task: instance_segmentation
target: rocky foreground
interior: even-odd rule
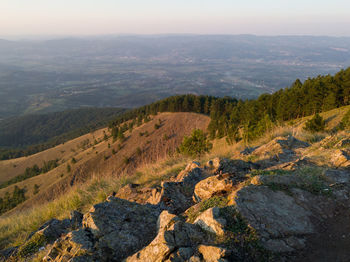
[[[349,246],[350,242],[349,213],[350,172],[349,149],[350,139],[345,137],[329,137],[313,146],[289,136],[277,138],[258,148],[248,148],[232,159],[214,159],[203,166],[195,162],[190,163],[181,173],[157,187],[145,188],[135,184],[126,185],[114,196],[108,197],[106,201],[93,206],[88,213],[84,214],[74,211],[70,219],[49,221],[30,236],[22,246],[3,251],[3,260],[15,261],[20,259],[29,260],[37,251],[46,252],[43,261],[206,261],[350,261]],[[316,148],[322,148],[322,154],[316,153]],[[325,165],[319,166],[320,157]]]

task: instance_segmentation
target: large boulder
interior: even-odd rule
[[[141,249],[152,241],[152,239],[156,236],[157,228],[157,219],[160,212],[159,209],[150,205],[141,205],[136,203],[113,197],[110,197],[107,202],[104,202],[93,206],[89,212],[83,216],[83,227],[90,230],[96,242],[95,247],[100,258],[104,261],[118,261]]]
[[[209,177],[203,180],[196,184],[194,191],[194,199],[197,203],[205,199],[208,199],[217,194],[226,193],[232,190],[234,183],[232,179],[232,175],[228,174],[220,174],[215,176]]]
[[[198,225],[199,226],[203,229],[207,231],[211,232],[218,236],[220,236],[224,235],[225,231],[225,227],[227,222],[226,219],[221,216],[220,215],[220,209],[217,207],[213,207],[215,208],[210,208],[205,211],[198,216],[194,222],[194,224]]]
[[[189,164],[188,164],[185,169],[180,172],[175,179],[175,182],[180,182],[184,184],[185,186],[192,187],[197,183],[203,179],[204,179],[209,175],[205,170],[201,168],[199,163],[197,162],[193,162]]]
[[[274,191],[266,186],[256,186],[250,185],[236,192],[235,199],[236,208],[251,227],[255,228],[261,237],[266,248],[275,252],[288,252],[302,247],[303,240],[303,236],[310,234],[314,232],[314,226],[311,221],[310,217],[312,212],[298,204],[294,198],[282,191]],[[294,236],[298,240],[288,242],[286,236]]]
[[[160,190],[156,189],[152,190],[152,196],[148,199],[148,203],[159,206],[163,210],[167,210],[175,214],[179,214],[181,213],[193,204],[192,196],[193,192],[193,186],[186,186],[181,182],[162,182]]]
[[[187,261],[193,256],[194,252],[193,248],[206,239],[205,234],[196,226],[185,222],[177,216],[171,214],[167,211],[163,211],[159,217],[158,222],[158,233],[156,237],[149,245],[125,260],[129,262],[134,261],[146,262],[167,261]]]

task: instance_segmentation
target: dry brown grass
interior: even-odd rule
[[[30,156],[7,160],[0,161],[0,183],[8,180],[18,175],[23,174],[27,167],[32,167],[35,163],[40,167],[42,166],[44,161],[59,159],[61,163],[66,161],[84,150],[78,146],[85,140],[88,139],[92,143],[96,139],[101,139],[103,136],[103,131],[106,131],[106,128],[104,128],[69,141],[65,143],[44,151],[35,154]]]
[[[168,157],[169,153],[174,151],[182,141],[184,135],[189,135],[193,129],[198,128],[205,130],[208,125],[210,120],[207,116],[191,113],[163,113],[155,116],[151,121],[133,129],[131,133],[128,131],[125,133],[126,141],[122,143],[118,141],[114,143],[110,137],[107,142],[103,140],[92,147],[78,150],[78,146],[86,137],[76,139],[67,143],[70,147],[76,148],[75,152],[69,151],[68,155],[64,155],[64,163],[55,169],[47,173],[23,181],[0,190],[0,196],[11,190],[12,192],[14,186],[26,187],[28,200],[11,211],[10,213],[20,211],[35,205],[44,203],[55,199],[62,194],[66,192],[75,184],[82,184],[87,181],[95,174],[105,178],[111,177],[118,178],[125,175],[132,175],[137,167],[157,162]],[[104,128],[95,133],[95,138],[99,140],[103,138],[103,134]],[[60,153],[60,146],[46,151],[53,155],[52,151]],[[39,185],[39,193],[34,196],[33,191],[35,184]],[[160,119],[162,124],[158,130],[154,128],[155,123],[159,123]],[[67,172],[67,164],[68,162],[73,170],[69,173]],[[73,156],[78,162],[74,164],[70,163]],[[124,158],[129,159],[129,163],[125,165]],[[140,136],[140,133],[146,133],[147,131],[148,135]],[[141,154],[136,153],[139,147],[141,150]],[[35,159],[42,161],[37,155]],[[112,154],[113,148],[117,154]],[[38,154],[45,155],[45,151]],[[32,160],[31,165],[35,162]],[[166,135],[167,139],[163,136]]]

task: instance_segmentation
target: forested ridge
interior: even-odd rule
[[[133,120],[129,127],[140,123],[158,112],[195,112],[210,115],[211,121],[208,130],[211,138],[219,138],[227,136],[229,141],[244,139],[248,141],[261,135],[273,125],[281,122],[311,115],[350,104],[350,68],[340,71],[333,76],[329,75],[308,79],[303,83],[298,79],[294,82],[292,86],[278,91],[272,94],[264,94],[253,100],[239,100],[229,97],[219,98],[211,96],[181,95],[173,96],[142,107],[128,111],[109,124],[113,133],[117,135],[120,130],[124,131],[127,127],[119,125],[128,120]]]
[[[57,145],[97,129],[106,125],[109,121],[125,111],[125,109],[117,108],[83,108],[39,115],[30,115],[7,119],[0,122],[0,160],[18,157],[35,153]]]
[[[298,79],[289,87],[278,91],[272,94],[264,94],[253,100],[239,100],[229,97],[218,98],[213,96],[182,95],[172,96],[154,103],[124,112],[123,109],[108,108],[100,109],[80,109],[38,116],[37,115],[29,116],[10,121],[2,121],[0,129],[0,146],[4,146],[0,151],[0,159],[5,159],[28,155],[41,151],[93,130],[106,124],[112,117],[114,120],[108,123],[113,135],[116,138],[127,129],[140,124],[144,121],[148,121],[150,115],[154,115],[160,112],[194,112],[208,115],[212,118],[208,130],[211,138],[221,138],[227,136],[229,142],[236,141],[243,139],[248,141],[258,137],[275,124],[325,111],[350,104],[350,68],[340,71],[333,76],[329,75],[310,78],[303,83]],[[127,120],[132,120],[128,126],[120,125]]]

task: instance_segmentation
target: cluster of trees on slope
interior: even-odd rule
[[[44,167],[40,168],[36,164],[31,167],[27,167],[24,173],[13,178],[7,181],[0,184],[0,189],[8,186],[25,180],[38,175],[41,174],[46,173],[55,168],[58,166],[58,159],[54,160],[50,160],[47,162],[44,161],[43,166]]]
[[[125,109],[115,108],[86,108],[82,109],[76,109],[40,115],[31,115],[7,119],[0,122],[0,160],[10,159],[33,154],[54,146],[95,130],[106,125],[110,121],[125,111]]]
[[[303,83],[297,79],[291,87],[280,90],[272,94],[264,94],[253,100],[238,100],[228,97],[220,98],[209,96],[184,95],[174,96],[156,102],[127,112],[109,124],[112,130],[118,128],[114,134],[120,133],[120,124],[128,120],[133,120],[134,123],[142,123],[142,120],[147,120],[150,115],[154,115],[158,112],[194,112],[209,115],[211,119],[208,129],[211,138],[219,138],[227,136],[229,141],[244,139],[248,141],[260,136],[263,134],[276,123],[311,115],[350,104],[350,68],[339,72],[333,76],[329,75],[325,76],[320,76],[307,80]],[[243,129],[243,133],[238,131]]]
[[[25,195],[25,189],[22,189],[17,186],[15,186],[12,195],[8,192],[7,191],[2,199],[0,196],[0,215],[15,207],[26,200]]]

